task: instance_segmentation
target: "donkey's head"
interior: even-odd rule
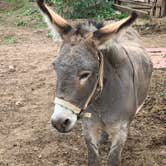
[[[73,27],[64,19],[60,16],[51,10],[48,6],[44,4],[43,0],[36,0],[39,6],[45,17],[54,30],[58,32],[63,41],[63,43],[59,51],[59,54],[56,58],[53,63],[57,76],[56,95],[54,112],[51,118],[52,124],[58,131],[63,132],[68,132],[72,129],[76,122],[81,112],[86,109],[91,100],[94,96],[99,86],[102,90],[102,78],[103,62],[102,57],[100,53],[99,48],[103,44],[118,33],[123,28],[130,25],[135,19],[137,16],[135,12],[129,17],[120,21],[114,23],[110,25],[104,26],[101,27],[92,31],[86,29],[80,27],[82,26]]]

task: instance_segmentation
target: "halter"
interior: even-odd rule
[[[98,55],[97,57],[99,62],[99,66],[98,77],[92,90],[92,91],[86,101],[83,108],[81,108],[63,99],[56,97],[54,103],[57,104],[61,105],[61,106],[66,108],[70,110],[80,118],[86,117],[89,118],[91,117],[91,113],[84,112],[92,100],[93,97],[96,100],[100,95],[103,89],[103,76],[104,66],[104,62],[103,55],[101,51],[98,51]]]

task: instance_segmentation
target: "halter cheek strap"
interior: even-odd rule
[[[81,118],[86,117],[90,118],[91,117],[91,113],[86,112],[82,113],[82,111],[86,110],[86,109],[90,103],[95,94],[95,93],[98,89],[98,84],[99,86],[100,93],[102,92],[103,88],[103,72],[104,62],[102,53],[99,50],[98,58],[100,67],[99,65],[99,68],[98,77],[97,81],[96,81],[91,93],[90,94],[86,101],[84,106],[83,109],[82,109],[75,105],[71,103],[60,98],[56,97],[54,103],[57,104],[61,105],[61,106],[66,108],[70,110],[75,114],[80,116]]]

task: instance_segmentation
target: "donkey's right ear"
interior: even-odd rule
[[[130,16],[126,18],[116,22],[112,23],[100,28],[101,29],[97,30],[92,34],[88,35],[91,36],[88,38],[91,38],[98,46],[103,44],[105,42],[117,35],[119,32],[127,27],[129,27],[137,18],[138,14],[134,11],[133,11]]]
[[[58,32],[63,40],[69,40],[71,32],[73,28],[70,26],[66,20],[56,13],[51,9],[44,3],[44,0],[36,0],[37,3],[40,9],[44,15],[45,19],[46,17],[46,21],[48,25],[49,26],[54,30],[52,31],[58,31]]]

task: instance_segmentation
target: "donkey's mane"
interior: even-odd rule
[[[104,26],[103,22],[100,22],[92,20],[88,20],[87,22],[79,23],[74,26],[76,30],[76,35],[79,35],[84,36],[84,34],[86,34],[88,32],[94,32],[94,31],[99,29],[103,27]]]
[[[80,23],[76,23],[78,24],[74,25],[75,31],[76,29],[75,34],[79,36],[84,37],[85,34],[89,32],[94,32],[99,29],[105,26],[106,25],[108,24],[104,22],[101,22],[93,20],[88,20],[88,21]],[[121,42],[128,41],[133,41],[138,42],[139,40],[139,36],[136,30],[135,31],[132,27],[129,27],[125,28],[125,30],[126,33],[119,33],[117,36],[116,40],[121,43]],[[116,21],[112,20],[108,23],[112,23]]]

